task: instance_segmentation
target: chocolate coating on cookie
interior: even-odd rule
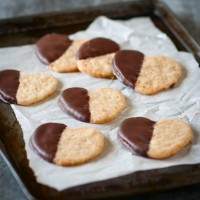
[[[77,54],[77,59],[81,60],[82,59],[92,58],[95,57],[105,55],[111,53],[117,52],[119,49],[119,45],[115,42],[109,39],[105,38],[104,38],[98,37],[100,38],[95,38],[88,41],[83,44],[80,48]]]
[[[2,70],[4,71],[0,71],[0,99],[6,103],[17,104],[16,93],[17,95],[17,90],[19,86],[19,84],[20,72],[16,70]]]
[[[63,124],[55,123],[45,123],[47,124],[43,124],[36,129],[32,136],[30,140],[30,145],[33,150],[44,159],[50,162],[53,162],[54,157],[57,150],[58,143],[60,139],[61,135],[63,131],[67,126]]]
[[[69,88],[63,91],[60,96],[58,103],[58,104],[63,111],[64,112],[70,116],[78,120],[85,122],[90,122],[90,118],[89,101],[89,97],[87,89],[75,87],[73,88]]]
[[[150,142],[152,137],[153,129],[155,122],[150,120],[146,118],[140,117],[134,117],[136,118],[131,118],[125,119],[121,124],[118,133],[118,137],[121,143],[129,149],[130,151],[135,153],[139,155],[147,157],[147,154],[149,147]]]
[[[68,36],[62,34],[58,34],[52,33],[53,34],[48,34],[42,37],[36,44],[36,52],[39,58],[43,63],[48,64],[54,61],[60,57],[69,47],[72,43],[72,39],[71,41]]]
[[[144,58],[144,54],[138,51],[128,50],[122,50],[118,52],[117,52],[114,57],[113,60],[113,72],[119,80],[125,84],[134,88],[141,69]]]

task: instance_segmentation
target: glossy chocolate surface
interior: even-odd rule
[[[155,122],[146,118],[142,117],[134,117],[136,118],[131,118],[125,119],[121,124],[118,133],[118,137],[121,143],[129,149],[130,151],[139,155],[147,157],[147,153],[152,136],[153,131]]]
[[[36,53],[39,58],[44,64],[48,64],[56,60],[57,59],[68,49],[72,42],[73,41],[69,39],[68,36],[61,34],[51,33],[53,34],[48,34],[44,36],[40,39],[38,41],[36,44]]]
[[[0,99],[6,103],[17,104],[17,100],[16,98],[17,92],[19,85],[20,72],[16,70],[2,70],[4,71],[0,71]]]
[[[117,52],[119,49],[119,45],[115,42],[109,39],[105,38],[98,37],[90,40],[86,42],[80,47],[78,52],[77,55],[77,59],[81,60],[82,59],[92,58],[95,57],[105,55],[110,53]]]
[[[113,60],[113,72],[114,74],[117,78],[118,79],[125,84],[133,88],[134,88],[141,69],[144,58],[144,54],[138,51],[130,50],[122,50],[118,52],[117,52],[114,57]]]
[[[68,115],[80,121],[86,122],[90,122],[90,118],[89,101],[89,97],[87,89],[75,87],[73,88],[69,88],[63,91],[60,96],[58,103],[59,107]]]
[[[61,135],[63,131],[67,126],[63,124],[55,123],[47,123],[39,126],[35,131],[30,139],[30,147],[40,156],[44,159],[50,162],[53,162],[54,157],[57,150],[58,143],[60,139]]]

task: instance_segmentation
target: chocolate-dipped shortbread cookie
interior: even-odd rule
[[[112,120],[118,116],[122,111],[125,107],[125,96],[119,91],[115,89],[111,88],[100,88],[93,91],[89,91],[83,88],[68,88],[62,92],[59,99],[58,104],[63,111],[70,116],[78,120],[85,122],[93,123],[98,124],[105,123]]]
[[[38,41],[36,44],[36,52],[39,58],[44,64],[48,64],[49,68],[58,72],[71,72],[78,71],[77,65],[76,62],[76,55],[77,51],[81,45],[82,44],[87,40],[83,39],[79,39],[71,40],[67,35],[59,34],[51,33],[53,34],[48,34],[44,36],[40,39]]]
[[[100,154],[103,150],[104,146],[104,136],[98,130],[88,127],[70,128],[63,124],[57,123],[47,123],[39,126],[34,132],[30,139],[30,146],[33,150],[36,153],[45,160],[52,163],[63,166],[68,166],[81,164],[86,162],[94,158]]]
[[[43,72],[38,72],[28,73],[15,70],[2,70],[4,71],[0,71],[0,99],[6,103],[22,105],[29,105],[40,101],[46,98],[54,93],[57,87],[57,79],[55,78],[51,75],[47,73]]]
[[[95,38],[88,41],[83,44],[82,44],[77,53],[77,59],[78,69],[82,72],[86,73],[92,76],[102,78],[114,78],[114,76],[112,70],[112,59],[114,55],[118,50],[119,52],[119,45],[115,42],[109,39],[98,37],[100,38]]]
[[[128,50],[121,50],[114,55],[113,62],[113,72],[117,78],[119,80],[125,84],[131,87],[136,91],[145,94],[153,94],[160,91],[168,88],[174,85],[180,78],[182,73],[181,68],[178,62],[168,57],[162,56],[147,56],[142,53],[138,51]]]
[[[118,136],[120,143],[128,149],[135,154],[146,157],[158,159],[162,159],[166,158],[175,154],[190,143],[193,135],[192,130],[189,125],[181,120],[177,119],[164,119],[157,121],[153,121],[147,118],[141,117],[135,117],[129,118],[124,120],[121,124],[118,132]]]

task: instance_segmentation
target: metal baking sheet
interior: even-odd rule
[[[160,169],[136,172],[125,176],[79,186],[64,190],[60,192],[47,186],[37,183],[32,170],[29,166],[25,150],[22,130],[10,106],[0,101],[0,145],[1,153],[6,162],[16,178],[27,197],[31,199],[79,199],[94,199],[122,197],[148,192],[166,190],[193,184],[200,183],[200,164],[192,165],[184,165]],[[98,16],[103,15],[113,19],[128,19],[139,16],[149,16],[157,27],[168,35],[172,40],[178,49],[193,53],[198,62],[200,63],[199,46],[179,22],[169,8],[163,3],[159,1],[153,3],[147,0],[142,1],[136,1],[120,4],[113,4],[106,6],[93,7],[86,10],[78,10],[70,12],[56,13],[49,13],[49,14],[24,17],[0,21],[0,47],[17,46],[35,43],[36,40],[46,33],[55,32],[70,34],[85,28]]]

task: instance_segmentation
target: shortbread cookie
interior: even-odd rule
[[[77,66],[76,59],[76,54],[79,48],[86,40],[84,39],[75,39],[77,40],[73,40],[73,41],[66,51],[63,53],[61,57],[60,57],[56,60],[50,64],[49,65],[50,68],[58,72],[72,72],[79,71]]]
[[[54,34],[48,34],[42,37],[36,44],[36,52],[39,58],[43,63],[48,64],[49,68],[58,72],[71,72],[78,71],[77,65],[76,62],[76,54],[79,48],[86,40],[82,39],[71,40],[67,35],[52,33]]]
[[[180,78],[182,73],[180,64],[174,60],[168,57],[162,56],[147,56],[140,52],[131,50],[121,50],[114,55],[113,62],[113,72],[120,81],[127,85],[131,87],[136,91],[145,94],[153,94],[170,87],[174,85]]]
[[[45,64],[49,64],[53,62],[61,56],[69,47],[72,43],[72,41],[67,35],[61,34],[51,33],[53,34],[47,34],[45,35],[37,41],[36,46],[36,53],[41,61]]]
[[[112,70],[112,59],[115,53],[115,52],[119,51],[119,45],[115,42],[109,39],[105,38],[94,38],[82,44],[77,53],[77,62],[78,68],[80,71],[88,74],[95,77],[106,78],[114,78],[114,76]]]
[[[22,105],[29,105],[40,101],[46,98],[54,93],[57,87],[57,80],[51,75],[47,73],[43,72],[38,72],[28,73],[15,70],[2,70],[4,71],[0,71],[0,99],[7,103]]]
[[[118,116],[122,111],[125,107],[125,96],[119,91],[115,89],[111,88],[103,88],[97,89],[93,91],[89,91],[83,88],[68,88],[62,92],[59,99],[58,104],[63,111],[64,112],[70,116],[76,119],[84,122],[88,122],[98,124],[105,123],[112,120]]]
[[[55,164],[63,166],[68,166],[81,164],[86,162],[96,157],[103,151],[104,145],[104,137],[98,130],[88,127],[70,128],[63,124],[55,123],[48,123],[40,125],[33,134],[30,139],[30,145],[33,150],[40,156],[44,159]]]
[[[142,156],[157,159],[163,159],[171,156],[175,154],[190,143],[193,135],[192,130],[189,125],[181,120],[177,119],[163,119],[156,122],[146,118],[140,117],[133,118],[129,118],[124,120],[121,124],[118,133],[118,137],[120,142],[125,146],[132,152]]]

